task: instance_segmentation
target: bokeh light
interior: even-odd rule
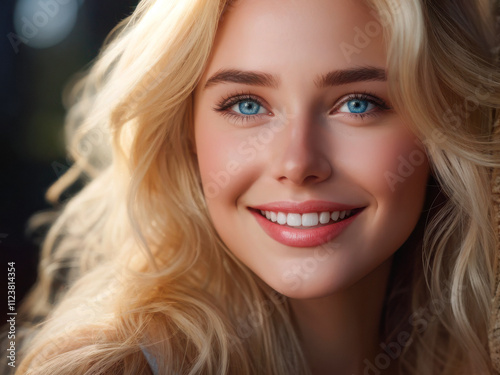
[[[20,40],[27,45],[34,48],[46,48],[54,46],[64,40],[72,30],[76,22],[79,4],[77,0],[18,0],[14,12],[14,25],[16,33]]]

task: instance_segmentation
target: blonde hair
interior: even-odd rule
[[[67,124],[74,166],[49,190],[48,196],[53,202],[82,175],[90,179],[85,188],[68,202],[49,231],[42,250],[39,281],[23,307],[30,320],[45,320],[33,338],[28,339],[18,374],[137,374],[151,371],[140,348],[146,348],[157,360],[161,373],[212,374],[309,374],[308,367],[291,320],[286,298],[273,291],[232,255],[210,223],[193,152],[192,94],[205,67],[221,17],[229,1],[201,0],[164,1],[142,0],[133,15],[119,25],[90,71],[75,84]],[[498,87],[499,75],[494,56],[493,4],[486,1],[457,1],[379,0],[371,2],[383,26],[388,44],[388,72],[394,106],[408,118],[423,141],[444,199],[426,225],[422,255],[409,282],[395,283],[410,289],[415,299],[402,318],[410,317],[436,299],[444,302],[440,314],[434,314],[423,331],[412,325],[411,338],[400,359],[404,374],[486,374],[491,372],[486,336],[494,278],[496,236],[492,223],[490,178],[492,168],[498,168],[498,146],[491,137],[500,101]],[[454,108],[469,103],[472,97],[474,106],[459,114]],[[386,318],[385,325],[394,332],[399,323]],[[389,315],[395,287],[385,303]],[[443,293],[442,282],[449,286],[449,293]]]
[[[388,70],[393,79],[392,100],[398,111],[406,116],[424,142],[439,188],[444,196],[427,225],[423,239],[422,256],[423,269],[414,273],[412,318],[424,318],[417,314],[419,309],[430,310],[437,300],[439,311],[426,318],[425,326],[413,327],[412,336],[413,344],[407,347],[402,362],[405,374],[490,374],[492,370],[488,350],[488,325],[490,317],[498,236],[495,232],[492,202],[491,169],[499,167],[498,151],[500,144],[492,138],[494,124],[498,125],[498,109],[500,105],[500,77],[497,62],[494,57],[495,30],[494,15],[497,11],[493,2],[481,1],[429,1],[424,8],[419,1],[407,1],[399,3],[393,1],[377,2],[379,10],[390,18],[386,30],[390,40]]]

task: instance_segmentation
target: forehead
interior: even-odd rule
[[[237,0],[228,8],[219,27],[207,72],[209,74],[226,67],[241,69],[271,71],[275,73],[286,72],[287,68],[292,65],[315,72],[369,65],[385,66],[385,47],[383,42],[382,27],[375,17],[375,12],[360,0]]]

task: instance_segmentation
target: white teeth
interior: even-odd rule
[[[340,218],[339,217],[340,212],[338,211],[334,211],[336,212],[332,212],[331,215],[331,219],[335,221],[336,221]]]
[[[321,212],[319,216],[319,222],[322,224],[327,224],[330,220],[330,213],[328,212]]]
[[[288,215],[287,213],[287,222],[286,220],[287,225],[292,226],[300,226],[302,222],[301,219],[301,215],[297,213],[298,214],[293,213],[289,213]]]
[[[261,214],[271,221],[276,222],[281,225],[285,225],[297,227],[298,226],[311,227],[319,224],[328,224],[330,220],[337,221],[351,216],[353,210],[334,211],[336,212],[322,212],[318,213],[314,212],[302,214],[296,213],[287,213],[260,210]]]
[[[318,214],[316,213],[307,213],[302,215],[302,220],[301,222],[302,226],[313,226],[318,225],[319,219]]]
[[[283,225],[287,223],[287,215],[282,212],[278,212],[277,216],[277,220],[278,224],[279,224]]]

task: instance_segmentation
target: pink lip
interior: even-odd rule
[[[310,201],[299,204],[284,202],[278,202],[271,204],[258,206],[250,208],[250,211],[264,231],[273,239],[285,245],[295,247],[314,247],[329,242],[341,234],[358,216],[364,210],[362,208],[352,216],[344,220],[319,227],[308,229],[300,229],[274,223],[263,216],[257,210],[280,212],[289,212],[298,213],[336,211],[359,208],[361,207],[350,206],[334,203],[315,201]]]

